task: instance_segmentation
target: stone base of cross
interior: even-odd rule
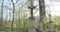
[[[34,27],[34,22],[35,18],[34,17],[30,17],[29,20],[29,25],[28,32],[36,32],[35,25]]]

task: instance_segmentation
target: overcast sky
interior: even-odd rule
[[[54,16],[60,16],[60,0],[45,0],[46,8],[46,14],[48,15],[50,11],[50,13],[53,17]],[[34,15],[40,15],[38,14],[39,12],[39,11]],[[37,1],[36,3],[38,3]]]
[[[57,0],[55,1],[55,0],[51,0],[51,1],[50,0],[45,0],[45,4],[47,4],[47,6],[46,7],[48,7],[49,6],[49,9],[48,8],[46,8],[46,12],[48,13],[50,11],[51,13],[50,13],[52,16],[60,16],[60,0]],[[4,17],[7,16],[5,15],[7,13],[8,14],[8,12],[5,11],[8,11],[8,10],[11,11],[12,10],[12,4],[11,1],[7,0],[4,1],[4,6],[5,6],[4,11],[5,12],[4,14]],[[34,2],[34,5],[37,5],[38,4],[38,1],[36,1]],[[39,11],[37,10],[37,13],[35,14],[35,16],[39,15]],[[0,0],[0,10],[1,10],[1,2],[2,2],[2,0]],[[23,0],[21,0],[21,1],[20,0],[18,2],[20,1],[20,4],[23,3]],[[16,3],[16,0],[14,0],[14,3]],[[10,8],[8,9],[8,8]],[[25,2],[25,1],[24,2]],[[6,6],[7,6],[7,7]],[[10,10],[9,9],[10,9]]]
[[[60,16],[60,0],[54,0],[52,1],[51,2],[52,6],[50,6],[51,14],[51,15],[56,16]],[[49,4],[49,3],[48,2],[48,4]]]

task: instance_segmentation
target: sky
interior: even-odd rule
[[[53,6],[51,6],[51,11],[52,9],[51,14],[53,15],[60,16],[60,2],[55,1],[57,2],[52,2]]]
[[[60,1],[59,0],[45,0],[45,4],[46,4],[46,12],[48,16],[48,14],[50,10],[50,13],[52,16],[60,16]],[[6,17],[6,12],[8,15],[9,11],[11,11],[12,10],[12,4],[10,0],[4,0],[4,17]],[[21,3],[22,5],[23,1],[25,2],[24,0],[19,0],[19,1],[17,1],[18,2],[20,1],[20,4],[16,4],[17,7],[19,7]],[[36,13],[33,15],[38,16],[39,15],[39,10],[34,10],[37,11]],[[37,6],[37,8],[40,6],[37,6],[38,5],[38,1],[36,1],[34,3],[35,6]],[[1,10],[1,2],[2,2],[2,0],[0,0],[0,10]],[[14,0],[14,3],[16,3],[16,0]],[[17,6],[17,5],[19,5],[19,6]],[[49,7],[49,8],[48,7]],[[8,11],[8,12],[7,12]]]
[[[52,15],[50,16],[60,16],[60,0],[45,0],[45,1],[46,13],[47,15],[50,14]],[[40,14],[38,14],[39,12],[38,10],[36,14],[35,12],[35,16],[38,15]],[[34,4],[37,5],[38,3],[36,0]],[[49,13],[49,12],[50,12],[51,13]]]
[[[49,14],[51,14],[51,16],[60,16],[60,0],[45,0],[45,2],[46,12],[47,16]],[[38,10],[36,14],[35,12],[35,16],[38,15],[39,15],[39,11]],[[35,2],[35,5],[39,3],[37,2]]]

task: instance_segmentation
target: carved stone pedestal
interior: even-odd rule
[[[30,19],[29,26],[28,32],[36,32],[36,30],[34,24],[34,19],[35,18],[31,17],[30,16],[29,21]]]

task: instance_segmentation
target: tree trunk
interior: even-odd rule
[[[13,7],[13,16],[12,25],[11,26],[13,31],[13,28],[14,16],[15,9],[14,2],[15,1],[11,0]]]
[[[44,0],[39,0],[39,12],[40,16],[39,23],[40,24],[39,26],[40,30],[39,28],[40,32],[43,32],[43,18],[45,15],[45,5]]]
[[[1,12],[1,16],[0,27],[2,27],[3,23],[3,8],[4,0],[2,0]]]

